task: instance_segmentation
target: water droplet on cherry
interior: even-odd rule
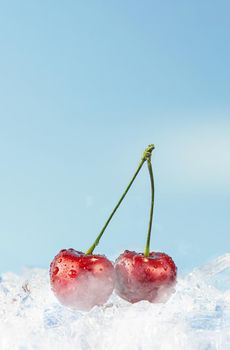
[[[57,267],[55,267],[53,271],[53,274],[56,275],[57,275],[58,271],[59,273],[59,268]]]
[[[76,278],[77,276],[77,271],[72,269],[68,272],[68,275],[72,278]]]

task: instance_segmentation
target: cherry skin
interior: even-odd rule
[[[86,255],[82,252],[77,251],[73,249],[62,249],[55,257],[51,263],[50,268],[50,279],[51,287],[55,295],[60,302],[62,304],[69,307],[84,311],[90,310],[93,306],[104,304],[108,299],[114,289],[115,279],[115,274],[113,264],[103,255],[96,255],[94,254]]]
[[[145,257],[143,253],[138,253],[134,251],[125,250],[117,259],[115,265],[116,282],[115,287],[116,293],[122,298],[132,303],[134,303],[142,300],[146,300],[150,302],[163,302],[167,300],[171,294],[174,286],[176,282],[177,268],[171,257],[164,253],[158,252],[150,252],[149,256]]]

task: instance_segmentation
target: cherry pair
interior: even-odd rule
[[[50,278],[52,290],[60,302],[64,305],[82,310],[89,310],[96,305],[103,305],[108,299],[114,288],[117,294],[122,298],[132,303],[142,300],[146,300],[153,302],[166,301],[176,281],[177,268],[171,257],[164,253],[149,251],[153,213],[154,201],[154,182],[151,161],[151,155],[155,145],[149,145],[144,152],[142,159],[133,177],[92,246],[84,253],[73,249],[61,250],[55,257],[51,263],[50,268]],[[147,162],[150,177],[151,189],[151,203],[149,224],[146,244],[144,253],[138,253],[127,250],[116,259],[115,266],[103,255],[92,254],[110,221],[126,195],[145,161]]]

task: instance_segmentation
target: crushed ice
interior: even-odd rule
[[[21,276],[11,273],[6,273],[1,276],[0,285],[0,350],[44,350],[49,349],[78,350],[146,350],[150,349],[163,350],[230,350],[230,254],[225,254],[205,266],[196,269],[183,278],[179,278],[175,292],[165,304],[151,304],[145,301],[134,304],[130,304],[113,295],[104,307],[95,307],[89,312],[80,312],[61,306],[57,301],[50,290],[48,271],[39,269],[26,270]]]

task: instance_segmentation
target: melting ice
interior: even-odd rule
[[[179,278],[175,292],[166,304],[151,304],[145,301],[134,304],[130,304],[113,295],[104,307],[95,307],[89,312],[84,313],[72,310],[62,306],[58,303],[50,290],[48,271],[39,269],[26,270],[21,276],[11,273],[6,273],[1,276],[0,287],[0,350],[7,350],[44,350],[48,349],[63,350],[150,350],[230,350],[230,254],[226,254],[204,266],[194,270],[183,278]]]

